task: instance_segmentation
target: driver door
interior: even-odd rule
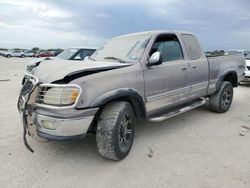
[[[181,46],[179,41],[176,35],[162,35],[157,37],[151,49],[149,56],[151,56],[154,52],[159,51],[161,55],[162,60],[162,64],[153,66],[146,66],[144,71],[145,83],[145,88],[146,106],[148,114],[156,113],[159,110],[166,109],[182,103],[186,102],[190,94],[190,78],[189,63],[184,58]]]

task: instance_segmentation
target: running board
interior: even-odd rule
[[[153,117],[149,118],[149,121],[152,122],[160,122],[175,116],[186,112],[190,110],[194,109],[200,106],[201,106],[206,103],[206,100],[204,99],[201,99],[197,100],[191,104],[189,105],[174,111],[170,112],[167,113],[157,117]]]

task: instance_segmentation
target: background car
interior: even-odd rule
[[[37,58],[44,57],[54,57],[55,55],[55,53],[50,51],[41,51],[43,52],[39,52],[35,54],[34,53],[34,57],[39,57]]]
[[[4,56],[4,53],[8,50],[0,50],[0,55],[3,56]]]
[[[85,57],[90,56],[97,50],[95,49],[80,47],[76,47],[74,48],[70,48],[66,49],[58,55],[57,54],[56,58],[67,60],[84,60]]]
[[[34,53],[33,51],[29,50],[24,52],[25,57],[33,57]]]
[[[246,65],[245,74],[243,82],[250,82],[250,55],[249,53],[246,57]]]
[[[23,51],[21,50],[11,50],[4,52],[4,54],[3,55],[8,58],[11,57],[21,57],[21,58],[25,57],[25,55]]]
[[[234,50],[230,50],[226,51],[226,55],[234,55],[241,54],[245,56],[247,56],[250,52],[249,50],[241,49],[236,49]]]
[[[55,59],[53,58],[67,60],[78,61],[83,60],[87,57],[92,55],[96,50],[97,49],[93,49],[85,48],[78,47],[76,48],[70,48],[66,49],[58,55],[56,57],[50,58],[48,59]],[[27,73],[31,73],[32,70],[38,66],[42,62],[44,58],[39,58],[41,59],[34,59],[27,65],[26,69]],[[38,57],[39,52],[36,56],[36,54],[33,56]]]

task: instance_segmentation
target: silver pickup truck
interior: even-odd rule
[[[41,142],[49,140],[67,140],[83,138],[88,133],[95,133],[98,151],[103,157],[114,160],[120,160],[127,156],[132,146],[135,132],[134,127],[137,119],[144,119],[154,122],[162,121],[174,116],[203,105],[207,101],[210,110],[219,113],[223,113],[229,110],[233,97],[233,87],[237,87],[239,82],[244,79],[245,63],[245,58],[241,55],[214,57],[206,57],[194,34],[189,32],[167,31],[154,31],[130,34],[117,37],[110,40],[101,47],[84,63],[78,64],[63,60],[50,60],[49,63],[44,62],[24,77],[23,84],[18,101],[18,108],[22,118],[24,131],[23,137],[25,145],[29,150],[33,151],[27,142],[26,133],[36,140]]]

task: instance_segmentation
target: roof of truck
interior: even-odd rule
[[[116,38],[124,37],[128,36],[137,35],[145,35],[143,34],[147,35],[147,34],[149,35],[158,34],[156,35],[161,34],[167,34],[165,33],[174,34],[189,34],[194,35],[194,33],[186,31],[182,31],[170,30],[151,30],[153,31],[148,31],[138,32],[127,34],[115,37]]]

